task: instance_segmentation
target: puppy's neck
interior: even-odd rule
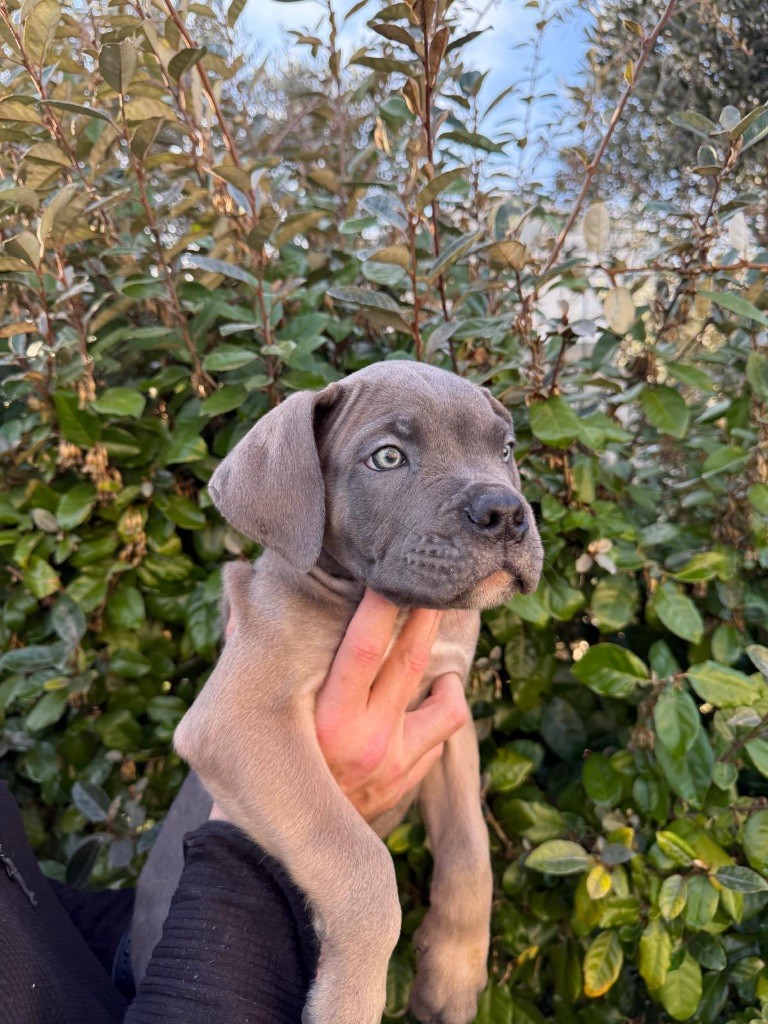
[[[316,565],[310,570],[309,575],[326,589],[356,604],[361,600],[365,584],[355,578],[323,548]]]

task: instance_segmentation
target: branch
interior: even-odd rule
[[[592,160],[588,166],[582,187],[569,217],[558,237],[549,258],[542,271],[542,276],[554,265],[560,254],[566,239],[577,219],[609,143],[620,121],[626,106],[635,89],[637,78],[654,48],[657,41],[673,14],[680,0],[668,0],[667,5],[653,30],[644,39],[640,54],[633,68],[632,73],[612,115],[604,136]]]

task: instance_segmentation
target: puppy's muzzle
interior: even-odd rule
[[[474,485],[468,494],[464,512],[469,525],[472,530],[492,540],[503,540],[510,543],[521,543],[530,527],[523,501],[515,492],[507,488],[495,488],[490,490],[482,485]]]

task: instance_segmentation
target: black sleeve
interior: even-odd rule
[[[0,1017],[4,1024],[120,1024],[126,1011],[126,1003],[57,899],[47,879],[42,875],[25,835],[20,815],[7,785],[0,783]]]
[[[228,823],[209,821],[185,839],[185,866],[163,930],[137,997],[128,1012],[125,1024],[209,1024],[220,1021],[247,1021],[251,1024],[300,1024],[302,1008],[317,966],[318,946],[305,901],[277,862],[266,855],[242,832]]]
[[[163,933],[138,996],[129,1007],[57,899],[47,879],[41,873],[25,837],[18,810],[8,788],[0,782],[0,986],[3,1024],[222,1024],[234,1020],[258,1024],[299,1024],[307,990],[316,971],[318,946],[304,900],[281,868],[235,827],[223,822],[209,822],[186,838],[185,866]]]

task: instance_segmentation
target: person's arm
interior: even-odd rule
[[[209,1024],[210,1020],[248,1019],[253,1024],[299,1024],[306,994],[317,967],[318,945],[305,901],[282,869],[214,807],[209,822],[187,838],[184,870],[165,926],[139,994],[126,1019],[126,1024],[199,1024]],[[368,591],[349,626],[317,702],[316,719],[319,741],[336,780],[361,814],[369,820],[391,808],[421,780],[442,751],[443,743],[463,724],[468,713],[459,676],[445,676],[434,685],[432,694],[415,712],[406,710],[421,683],[440,619],[436,612],[418,611],[412,614],[385,660],[394,629],[398,609]]]

